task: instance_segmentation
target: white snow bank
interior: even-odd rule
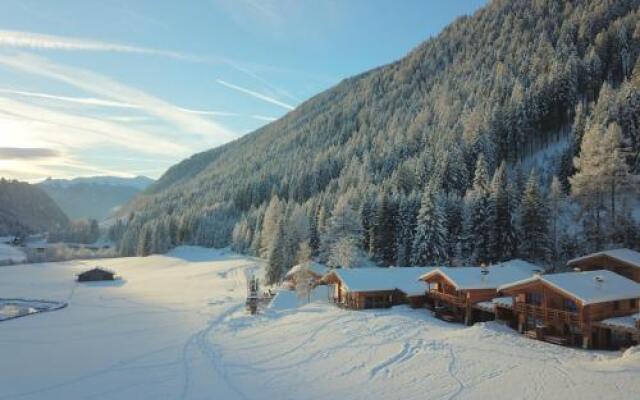
[[[11,319],[38,313],[57,310],[66,307],[66,303],[45,301],[41,300],[6,299],[0,299],[0,321]]]

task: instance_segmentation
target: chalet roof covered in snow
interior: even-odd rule
[[[314,274],[318,276],[324,276],[328,272],[328,268],[324,265],[316,262],[311,261],[311,262],[300,264],[294,266],[286,273],[285,278],[289,278],[298,272],[303,268],[306,267]]]
[[[535,276],[521,281],[503,285],[498,290],[504,290],[512,287],[537,281],[542,281],[564,293],[575,298],[585,305],[613,301],[636,298],[640,298],[640,284],[608,270],[595,270],[597,271],[575,272],[570,272]]]
[[[614,259],[633,267],[640,268],[640,253],[636,251],[629,249],[625,248],[616,249],[610,250],[594,253],[584,256],[570,260],[567,264],[569,265],[573,265],[592,258],[601,257],[606,257]]]
[[[427,279],[435,274],[439,273],[443,275],[459,290],[497,289],[500,286],[508,283],[525,279],[530,277],[534,274],[541,271],[541,267],[527,262],[523,260],[516,259],[490,266],[484,269],[479,267],[442,267],[421,276],[422,280]]]
[[[383,291],[388,291],[397,289],[410,296],[417,296],[425,293],[426,288],[423,282],[419,281],[420,276],[435,269],[431,267],[401,267],[379,268],[368,268],[336,269],[331,272],[335,274],[342,282],[349,291],[356,292]]]
[[[599,324],[614,327],[618,327],[627,329],[631,329],[635,330],[637,326],[638,320],[640,320],[640,313],[631,315],[618,317],[614,317],[603,320],[598,322]]]

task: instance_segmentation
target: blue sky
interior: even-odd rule
[[[451,0],[444,2],[417,0],[198,0],[189,1],[69,0],[49,1],[3,0],[0,16],[0,176],[36,182],[49,176],[60,178],[97,175],[146,176],[157,178],[170,166],[192,154],[228,142],[286,114],[298,104],[347,77],[400,58],[425,39],[435,35],[458,16],[472,13],[486,2],[479,0]]]

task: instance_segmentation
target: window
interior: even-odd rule
[[[527,293],[526,296],[526,303],[540,306],[542,302],[542,294],[537,292],[533,292],[531,293]]]
[[[629,301],[629,305],[631,309],[635,309],[637,306],[637,299],[630,299]]]
[[[571,300],[567,299],[565,299],[564,302],[564,310],[570,312],[577,312],[577,306],[575,302]]]
[[[618,301],[614,301],[613,304],[613,309],[615,310],[619,310],[620,306],[619,308],[620,304],[619,304],[620,302]]]

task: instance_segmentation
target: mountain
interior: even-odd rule
[[[129,178],[105,176],[75,178],[71,180],[57,179],[48,179],[38,184],[60,207],[71,219],[90,219],[103,220],[115,212],[124,204],[144,190],[153,183],[152,179],[141,176]]]
[[[42,233],[62,229],[69,226],[69,219],[47,194],[38,186],[16,181],[0,179],[0,235],[17,235],[31,233]]]
[[[611,205],[603,198],[610,175],[605,165],[625,166],[621,182],[640,170],[640,29],[639,0],[588,0],[566,1],[495,0],[471,16],[461,17],[400,60],[353,77],[312,98],[282,118],[227,145],[200,153],[172,167],[154,184],[125,208],[136,214],[126,227],[119,227],[123,254],[148,254],[183,242],[222,247],[232,242],[233,248],[272,259],[270,265],[289,266],[301,243],[309,242],[312,252],[327,262],[328,254],[365,254],[384,265],[412,262],[489,263],[520,254],[524,258],[559,259],[588,248],[633,243],[637,225],[631,218],[624,228],[615,221],[625,216],[638,197],[613,195]],[[587,162],[574,162],[585,142],[597,140],[611,152],[588,151],[601,177],[582,180]],[[547,203],[552,196],[559,203],[567,193],[580,209],[579,215],[562,215],[562,227],[549,226],[560,211]],[[602,185],[572,192],[575,181]],[[496,243],[504,236],[509,240],[507,255]],[[608,163],[606,156],[616,157],[623,163]]]

